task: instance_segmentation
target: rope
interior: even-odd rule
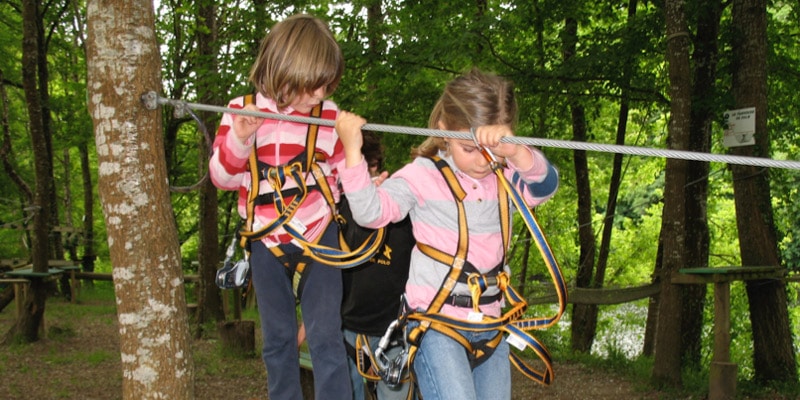
[[[591,143],[552,139],[525,137],[505,137],[500,141],[510,143],[544,147],[626,154],[632,155],[680,159],[694,161],[715,162],[742,165],[800,170],[800,161],[788,160],[777,160],[766,158],[732,155],[715,154],[669,149],[658,149],[623,145]],[[142,101],[148,109],[155,109],[157,105],[169,105],[174,107],[176,116],[181,116],[190,109],[214,112],[235,114],[301,123],[333,127],[336,121],[317,118],[293,116],[209,105],[164,98],[153,92],[147,92],[142,97]],[[394,133],[472,140],[472,136],[468,133],[463,132],[367,123],[361,129],[375,132]]]

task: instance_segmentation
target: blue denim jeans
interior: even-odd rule
[[[421,396],[425,400],[507,400],[511,398],[511,376],[509,356],[509,345],[505,340],[501,340],[493,354],[476,368],[472,370],[465,348],[455,340],[431,328],[424,335],[414,360],[413,366]],[[496,332],[478,332],[458,331],[471,342],[491,339]]]
[[[390,387],[382,380],[377,383],[377,400],[406,400],[411,385],[407,382],[400,385],[394,388]],[[353,388],[353,400],[365,400],[365,379],[360,375],[355,360],[348,356],[351,380]],[[349,344],[355,347],[356,337],[357,333],[350,330],[344,329],[344,338]],[[378,347],[381,337],[373,336],[367,336],[372,352]],[[392,359],[403,350],[399,347],[390,347],[385,353],[389,359]]]
[[[253,242],[251,250],[251,270],[261,324],[263,341],[262,356],[267,372],[269,398],[278,400],[302,400],[297,334],[298,326],[295,297],[292,290],[292,282],[286,273],[286,269],[261,242]],[[305,281],[300,304],[307,334],[307,341],[310,355],[313,361],[315,394],[317,399],[351,400],[352,393],[347,366],[347,356],[342,336],[340,312],[342,297],[342,285],[341,270],[312,261],[304,270]],[[319,243],[329,246],[338,246],[338,226],[332,222]],[[299,247],[286,244],[282,249],[286,252],[301,251]]]

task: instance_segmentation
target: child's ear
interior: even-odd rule
[[[440,130],[447,130],[445,125],[440,119],[437,123],[437,128]]]

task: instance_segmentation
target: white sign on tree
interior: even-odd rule
[[[723,118],[723,145],[726,147],[735,147],[755,144],[754,133],[755,135],[755,125],[756,111],[755,107],[725,111]]]

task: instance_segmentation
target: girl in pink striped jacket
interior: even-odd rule
[[[334,120],[339,110],[334,103],[324,99],[332,94],[340,82],[344,66],[342,51],[325,23],[309,15],[298,14],[276,24],[261,43],[258,57],[251,71],[250,80],[257,89],[254,104],[245,105],[242,96],[229,102],[229,107],[307,117],[315,106],[321,104],[321,117]],[[269,250],[279,248],[293,266],[302,250],[281,225],[262,238],[250,242],[250,261],[263,338],[262,357],[267,369],[269,399],[302,400],[298,354],[296,305],[291,272]],[[209,166],[211,179],[218,188],[239,192],[239,213],[245,218],[251,179],[248,161],[251,151],[256,148],[260,174],[273,168],[279,168],[305,155],[309,125],[284,121],[229,114],[224,114],[217,133]],[[350,400],[352,396],[347,360],[341,329],[340,307],[342,296],[341,270],[312,261],[306,267],[298,291],[302,291],[300,303],[306,328],[309,351],[314,363],[314,380],[316,399]],[[304,174],[305,182],[286,181],[279,189],[287,203],[297,195],[299,186],[305,185],[310,191],[288,224],[308,241],[331,247],[338,247],[338,225],[332,222],[332,212],[324,196],[313,187],[319,187],[314,174]],[[320,126],[315,145],[316,160],[337,201],[339,196],[335,164],[344,158],[342,147],[332,128]],[[279,214],[276,209],[274,181],[261,175],[252,231],[269,227]]]

